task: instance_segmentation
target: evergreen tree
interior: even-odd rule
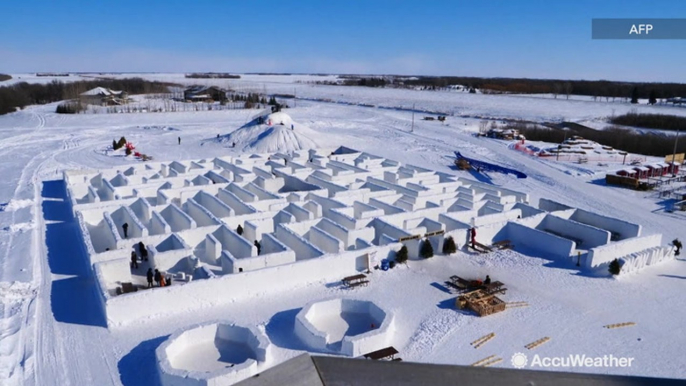
[[[456,252],[457,250],[455,242],[452,236],[450,236],[444,240],[444,243],[442,253],[448,255]]]
[[[125,146],[127,142],[126,138],[122,136],[118,142],[118,147],[116,148],[121,148]]]
[[[116,140],[113,139],[112,146],[113,150],[117,150],[118,148]]]
[[[422,243],[421,247],[420,248],[420,255],[424,258],[428,258],[433,257],[434,254],[433,247],[428,239],[425,239]]]
[[[633,104],[637,104],[638,102],[638,91],[637,87],[634,87],[632,91],[631,98],[631,103]]]
[[[652,105],[656,103],[657,102],[656,98],[656,94],[654,90],[651,90],[650,93],[649,97],[649,101],[648,103]]]
[[[621,266],[618,259],[616,257],[609,265],[608,271],[613,275],[619,275],[621,267]]]
[[[408,251],[407,246],[403,245],[400,250],[396,252],[395,257],[395,261],[399,263],[405,263],[408,259]]]

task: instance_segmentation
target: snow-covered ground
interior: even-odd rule
[[[55,115],[55,104],[29,107],[16,113],[0,116],[0,174],[5,179],[0,188],[0,382],[9,385],[157,385],[154,350],[175,330],[194,324],[229,318],[240,325],[264,326],[280,360],[295,356],[304,346],[291,334],[296,313],[308,302],[342,296],[369,300],[395,313],[398,329],[393,342],[404,360],[467,365],[493,354],[506,359],[496,366],[510,367],[509,357],[529,343],[548,335],[552,340],[533,352],[553,356],[573,354],[629,356],[636,358],[631,368],[592,368],[564,370],[686,378],[682,357],[685,332],[686,298],[682,297],[686,263],[678,260],[658,265],[619,280],[592,278],[545,259],[504,251],[482,256],[461,252],[450,257],[438,256],[383,272],[374,270],[369,287],[349,291],[324,282],[277,294],[243,299],[232,304],[169,319],[158,319],[111,330],[106,329],[75,223],[70,220],[70,207],[64,200],[64,185],[58,181],[63,169],[110,168],[134,161],[106,152],[113,139],[124,136],[156,161],[207,158],[239,152],[226,142],[216,141],[217,134],[226,135],[249,122],[257,110],[125,114]],[[345,102],[444,111],[468,117],[449,117],[446,123],[416,119],[404,111],[299,100],[286,114],[316,133],[314,140],[321,147],[347,146],[411,164],[463,176],[471,175],[451,168],[453,152],[522,170],[530,177],[522,180],[497,174],[471,176],[529,194],[534,205],[541,197],[644,225],[644,234],[663,233],[665,241],[683,238],[684,215],[665,213],[657,194],[607,187],[597,181],[603,167],[541,160],[510,149],[508,142],[472,136],[478,129],[479,119],[470,117],[583,120],[625,113],[637,106],[576,100],[348,87],[318,86],[294,83],[290,77],[248,75],[237,81],[212,80],[283,93],[297,92],[297,96]],[[506,301],[526,301],[531,305],[482,318],[454,310],[452,296],[440,285],[452,275],[483,277],[488,275],[507,284]],[[638,110],[686,115],[686,109],[640,106]],[[493,331],[497,336],[477,350],[468,343]],[[202,83],[176,75],[145,76],[188,83]],[[603,325],[632,321],[637,326],[611,330]]]

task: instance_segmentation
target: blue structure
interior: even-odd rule
[[[389,270],[390,266],[389,261],[387,259],[383,259],[381,262],[381,268],[384,272],[385,271]]]
[[[507,168],[497,165],[465,157],[460,154],[460,152],[455,152],[457,159],[455,162],[457,166],[457,163],[461,160],[468,162],[470,166],[474,169],[478,171],[491,171],[498,172],[506,174],[512,174],[519,178],[527,178],[527,175],[519,171],[513,169]]]

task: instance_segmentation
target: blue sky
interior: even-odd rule
[[[640,41],[591,40],[591,18],[668,17],[686,17],[686,1],[682,0],[547,0],[455,0],[451,1],[359,0],[288,1],[130,0],[105,1],[97,0],[8,0],[3,2],[0,26],[0,72],[67,71],[177,72],[200,71],[255,72],[391,73],[406,74],[626,80],[686,82],[686,40]]]

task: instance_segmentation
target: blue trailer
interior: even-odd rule
[[[469,167],[478,171],[491,171],[498,172],[506,174],[512,174],[519,178],[525,178],[528,176],[524,173],[516,170],[485,162],[466,157],[460,154],[460,152],[455,152],[456,158],[455,165],[461,168],[464,168],[466,164]]]

